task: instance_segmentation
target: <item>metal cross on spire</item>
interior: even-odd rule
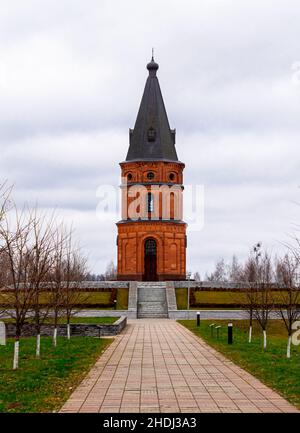
[[[140,105],[134,128],[130,133],[130,144],[127,156],[126,161],[160,160],[173,161],[178,161],[175,145],[175,131],[170,128],[169,122],[157,76],[156,75],[159,66],[154,60],[154,48],[152,48],[152,59],[147,65],[147,69],[149,73]]]

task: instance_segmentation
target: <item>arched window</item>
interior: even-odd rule
[[[153,212],[154,210],[154,200],[153,195],[152,193],[148,193],[147,196],[147,208],[148,212]]]
[[[156,241],[153,239],[147,239],[145,243],[145,254],[146,256],[153,255],[155,256],[156,254]]]
[[[170,219],[174,220],[175,210],[175,195],[173,191],[170,195]]]

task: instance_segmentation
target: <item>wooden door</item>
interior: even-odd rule
[[[157,281],[158,278],[157,273],[157,250],[156,241],[153,239],[148,239],[145,241],[144,256],[144,273],[143,280],[146,281]]]

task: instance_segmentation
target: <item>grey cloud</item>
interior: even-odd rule
[[[299,201],[299,137],[300,85],[292,81],[292,64],[300,59],[299,25],[300,5],[296,0],[268,0],[262,1],[216,0],[158,1],[147,2],[131,1],[66,0],[60,2],[31,0],[24,2],[13,0],[3,5],[0,18],[0,177],[14,183],[17,203],[38,201],[43,208],[56,207],[63,216],[77,227],[78,236],[89,253],[91,267],[100,273],[111,258],[116,258],[115,221],[103,223],[96,218],[97,187],[102,184],[118,185],[120,173],[118,163],[125,158],[128,145],[128,128],[133,127],[147,74],[145,67],[154,45],[156,60],[160,63],[159,78],[171,125],[177,128],[177,149],[180,159],[186,163],[185,182],[189,184],[203,184],[205,193],[205,225],[201,232],[189,233],[188,268],[201,271],[202,276],[221,255],[229,259],[234,252],[245,258],[252,243],[260,240],[272,250],[281,251],[281,242],[293,229],[292,223],[299,217],[299,208],[293,203]]]

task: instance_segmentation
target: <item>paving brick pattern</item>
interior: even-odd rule
[[[166,319],[143,319],[129,321],[127,328],[120,334],[98,360],[87,376],[64,405],[60,412],[121,412],[125,413],[136,412],[180,412],[184,413],[205,412],[296,412],[297,409],[276,393],[251,375],[227,359],[189,331],[174,321]]]

